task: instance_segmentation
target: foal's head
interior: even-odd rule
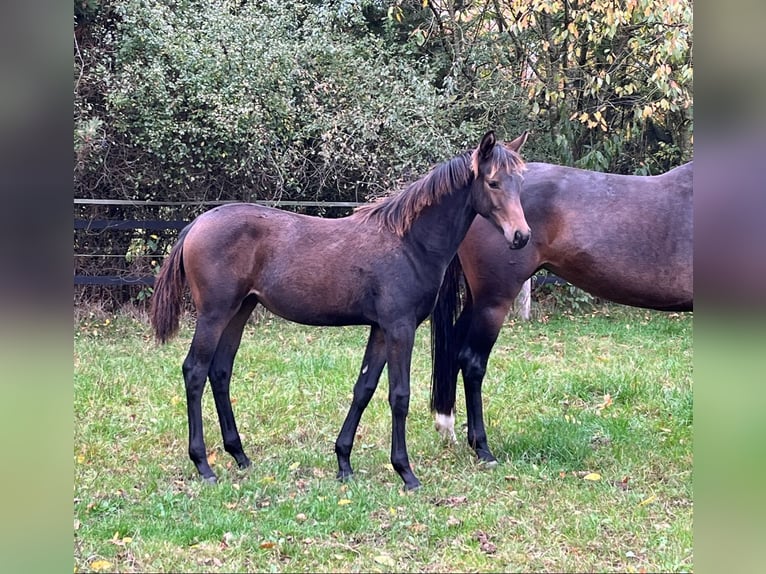
[[[530,239],[531,231],[524,215],[520,201],[520,193],[523,180],[521,173],[526,167],[518,152],[528,138],[528,132],[524,132],[521,136],[506,144],[497,141],[494,132],[490,130],[482,139],[478,147],[472,154],[472,167],[474,175],[471,192],[471,201],[476,212],[488,219],[502,232],[511,249],[518,249],[524,247]]]

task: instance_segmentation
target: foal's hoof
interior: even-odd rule
[[[201,478],[204,483],[213,485],[217,484],[217,480],[216,476],[212,475],[214,476],[205,477],[201,477]]]
[[[480,468],[489,470],[494,469],[498,466],[499,463],[498,463],[497,459],[492,458],[494,459],[490,460],[480,459],[478,464]]]
[[[487,449],[476,449],[476,455],[480,464],[487,465],[492,465],[492,467],[497,466],[498,462],[495,456]]]
[[[346,482],[350,481],[353,477],[353,472],[347,471],[339,471],[336,476],[336,479],[341,482]]]
[[[420,489],[422,485],[421,484],[417,479],[414,483],[409,484],[405,484],[404,489],[407,492],[413,492]]]

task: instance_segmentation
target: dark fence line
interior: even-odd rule
[[[191,220],[161,220],[155,219],[147,220],[125,219],[90,219],[74,218],[74,230],[87,231],[123,231],[140,229],[149,231],[182,230]],[[108,287],[139,286],[152,286],[155,279],[153,275],[138,275],[127,273],[120,275],[93,275],[73,274],[74,285],[90,285]],[[238,201],[161,202],[157,201],[108,200],[103,199],[74,199],[75,205],[119,205],[140,207],[147,206],[180,206],[221,205]],[[352,208],[363,204],[359,202],[280,201],[279,201],[262,200],[251,202],[276,207],[311,207],[334,208]],[[532,277],[532,287],[539,287],[545,284],[566,284],[566,281],[552,274]],[[90,257],[103,257],[105,254],[83,253],[75,253],[75,258]],[[163,259],[161,255],[147,256],[153,259]],[[113,254],[109,257],[121,258],[125,255]]]
[[[122,230],[139,229],[152,230],[183,229],[190,221],[172,220],[96,220],[74,219],[74,230]]]
[[[74,231],[100,231],[98,232],[141,230],[150,231],[181,230],[192,220],[128,219],[92,219],[74,218]],[[214,206],[242,202],[238,200],[184,201],[144,201],[109,199],[82,199],[74,198],[74,205],[145,207],[185,207]],[[109,287],[136,286],[151,286],[154,282],[154,276],[129,274],[117,275],[87,275],[75,273],[73,277],[74,285],[91,285]],[[257,200],[249,202],[261,205],[278,208],[353,208],[363,204],[361,202],[292,201],[273,200]],[[75,253],[75,258],[98,257],[104,255],[96,253]],[[163,256],[158,255],[151,258],[162,259]]]
[[[147,200],[143,201],[129,200],[94,199],[80,199],[74,198],[74,205],[119,205],[139,207],[150,206],[214,206],[235,203],[243,203],[239,200],[214,200],[192,201],[161,201]],[[316,201],[260,200],[254,200],[246,203],[252,203],[266,206],[279,208],[284,207],[326,207],[330,208],[341,207],[353,208],[363,204],[363,202],[338,202]]]

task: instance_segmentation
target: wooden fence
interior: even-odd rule
[[[194,217],[179,219],[106,219],[95,217],[88,218],[74,216],[74,231],[86,234],[96,234],[118,232],[134,232],[139,229],[148,232],[181,231]],[[126,254],[115,253],[109,254],[74,250],[75,262],[74,285],[93,285],[110,287],[127,286],[153,286],[154,276],[147,273],[136,274],[131,272],[88,274],[78,272],[78,260],[97,258],[109,258],[122,263],[127,262]],[[153,208],[169,208],[176,211],[189,210],[203,211],[219,205],[238,202],[237,200],[223,201],[172,202],[99,199],[74,199],[74,206],[96,206],[121,207],[126,209]],[[347,212],[362,203],[356,202],[288,201],[266,200],[258,200],[251,203],[292,210],[319,209],[323,211],[332,210],[342,210]],[[151,255],[152,259],[161,259],[162,255]]]
[[[74,231],[86,234],[95,233],[134,232],[141,229],[145,232],[161,232],[172,231],[176,233],[185,227],[194,217],[178,219],[113,219],[74,217]],[[78,273],[78,259],[95,258],[111,258],[123,264],[127,261],[126,253],[117,253],[111,254],[74,251],[75,263],[74,286],[123,287],[137,286],[141,288],[153,285],[155,276],[147,272],[137,273],[126,270],[119,273],[106,273],[90,274]],[[74,199],[74,206],[104,206],[129,208],[170,208],[179,212],[186,210],[202,211],[220,205],[238,202],[234,200],[228,201],[177,202],[94,199]],[[342,210],[340,214],[344,215],[362,203],[356,202],[284,201],[259,200],[252,203],[274,207],[296,210],[315,209],[326,210]],[[515,311],[521,318],[528,319],[530,315],[530,289],[532,285],[555,282],[566,282],[552,274],[544,278],[536,276],[526,282],[516,302]],[[148,259],[162,259],[163,255],[154,254],[143,256]]]

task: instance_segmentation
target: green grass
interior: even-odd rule
[[[80,316],[74,332],[75,402],[74,566],[76,572],[229,571],[619,571],[692,571],[692,317],[604,305],[584,315],[556,315],[529,323],[508,320],[493,351],[484,385],[485,418],[491,447],[502,464],[492,471],[478,465],[459,428],[460,445],[445,445],[438,439],[428,407],[430,364],[427,323],[419,329],[413,358],[411,402],[407,433],[411,462],[424,487],[408,494],[389,463],[390,427],[386,372],[359,428],[352,457],[356,477],[347,484],[337,483],[333,444],[348,407],[367,337],[365,328],[310,328],[266,316],[247,328],[233,374],[232,392],[237,420],[252,467],[240,472],[223,448],[210,392],[203,401],[206,441],[220,484],[202,485],[187,455],[185,398],[180,368],[192,334],[190,322],[168,346],[156,346],[141,316]],[[458,394],[458,425],[464,420],[463,391]],[[582,478],[597,472],[599,481]]]

